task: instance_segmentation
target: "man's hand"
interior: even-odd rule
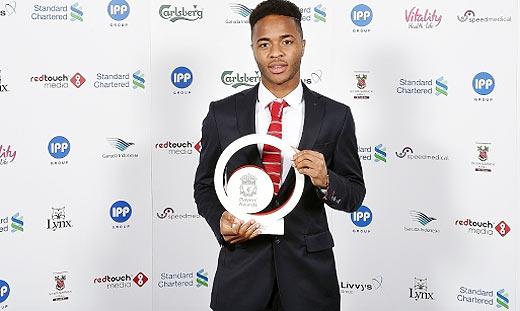
[[[329,184],[328,172],[324,156],[320,153],[315,151],[309,150],[302,150],[304,151],[299,151],[292,157],[293,163],[293,167],[297,170],[302,174],[309,176],[313,185],[322,189],[326,189]]]
[[[243,242],[254,238],[261,233],[260,229],[260,224],[252,220],[245,222],[237,218],[227,211],[222,214],[220,221],[220,231],[225,241],[231,244]]]

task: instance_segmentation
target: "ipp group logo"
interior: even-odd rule
[[[354,234],[355,233],[370,233],[370,229],[366,228],[372,223],[373,218],[373,214],[371,210],[367,206],[363,205],[356,211],[351,213],[351,219],[352,223],[358,228],[352,230]]]
[[[473,89],[478,95],[482,95],[480,97],[474,98],[475,101],[484,102],[489,102],[494,99],[488,96],[494,91],[495,85],[495,81],[494,77],[490,74],[486,72],[480,72],[473,77],[472,84]]]
[[[181,66],[174,69],[171,74],[170,79],[172,83],[178,90],[174,90],[174,94],[178,94],[182,95],[186,94],[190,94],[192,92],[188,88],[193,82],[194,77],[192,72],[188,67]]]
[[[115,27],[123,27],[128,26],[128,23],[122,21],[127,19],[130,13],[130,7],[129,3],[125,0],[111,0],[108,4],[107,8],[107,12],[110,18],[116,22],[110,22],[110,26]]]
[[[0,278],[0,304],[4,303],[8,298],[10,294],[10,287],[8,283],[4,280],[1,280]],[[0,308],[4,307],[6,306],[0,306]]]
[[[167,4],[160,6],[159,11],[159,16],[165,20],[167,20],[173,23],[179,21],[194,22],[198,20],[202,20],[204,16],[204,10],[197,5],[198,4],[193,4],[192,7],[176,6]]]
[[[419,30],[424,30],[437,28],[441,23],[443,18],[442,14],[438,13],[436,9],[422,9],[414,6],[414,7],[405,10],[405,20],[408,25],[408,29]]]
[[[119,224],[122,224],[128,221],[132,215],[132,208],[128,202],[120,200],[121,201],[119,201],[114,202],[110,208],[109,213],[112,220]],[[121,229],[128,228],[128,226],[117,226],[113,229]]]
[[[232,88],[247,87],[252,87],[259,83],[261,79],[259,71],[257,70],[254,71],[254,74],[243,72],[242,73],[231,70],[225,70],[221,75],[221,81],[224,85],[234,87]]]
[[[17,2],[13,0],[1,0],[0,3],[0,18],[5,17],[11,16],[16,14]]]
[[[62,136],[56,136],[49,141],[48,146],[48,151],[51,156],[58,161],[52,161],[50,165],[59,165],[68,164],[68,160],[62,160],[69,155],[71,149],[71,145],[68,139]]]
[[[373,13],[370,7],[364,4],[358,4],[352,9],[350,14],[350,18],[352,22],[358,28],[354,28],[353,31],[355,33],[365,33],[370,31],[370,29],[366,28],[372,21],[373,17]]]
[[[16,158],[17,154],[17,152],[13,146],[11,145],[6,145],[0,144],[0,166],[8,165],[12,163]]]

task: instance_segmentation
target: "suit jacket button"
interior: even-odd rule
[[[274,239],[274,243],[277,244],[281,243],[280,242],[280,240],[278,237]]]

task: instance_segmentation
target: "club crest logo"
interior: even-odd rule
[[[358,89],[365,89],[366,87],[366,83],[367,75],[365,74],[357,74],[356,77],[357,81],[357,85]]]
[[[479,160],[484,162],[485,161],[488,159],[488,154],[487,154],[489,150],[489,146],[478,146],[477,148],[479,155],[478,153],[478,158]]]
[[[256,183],[257,179],[254,175],[250,174],[248,174],[241,177],[240,194],[245,197],[251,197],[256,195],[257,193],[257,187]]]

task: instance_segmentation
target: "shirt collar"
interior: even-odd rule
[[[274,95],[264,86],[262,82],[259,83],[258,96],[257,101],[259,102],[262,108],[266,108],[272,102],[276,100],[281,100],[281,98],[278,98]],[[303,100],[303,88],[301,80],[295,89],[283,98],[288,104],[290,106],[296,107],[301,104],[302,104]]]

